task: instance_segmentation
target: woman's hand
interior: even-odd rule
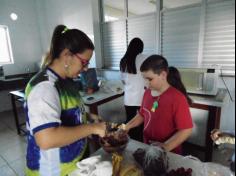
[[[100,123],[94,123],[93,126],[94,130],[94,134],[101,136],[99,137],[104,137],[106,133],[106,123],[104,122]]]

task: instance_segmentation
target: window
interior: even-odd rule
[[[125,1],[123,0],[103,0],[103,8],[104,20],[105,22],[114,21],[121,19],[124,19],[125,17]]]
[[[155,0],[151,0],[147,1],[148,0],[128,0],[128,17],[138,16],[141,15],[148,14],[156,12],[156,2]]]
[[[118,69],[120,60],[124,54],[130,40],[135,37],[141,38],[144,42],[144,54],[161,54],[166,57],[171,65],[178,67],[184,67],[188,68],[195,67],[220,67],[230,69],[235,68],[235,0],[147,0],[118,0],[113,2],[116,8],[118,8],[117,3],[123,4],[121,10],[124,17],[120,18],[116,15],[111,13],[109,15],[111,20],[102,23],[103,53],[105,60],[103,65],[107,68]],[[139,7],[149,7],[149,10],[143,10]],[[156,10],[162,5],[162,9],[160,13]],[[112,19],[116,20],[115,23]]]
[[[136,0],[104,0],[103,5],[104,21],[102,25],[103,49],[104,67],[107,68],[118,70],[121,58],[123,57],[127,49],[127,46],[133,38],[138,37],[143,40],[144,44],[144,54],[151,54],[155,53],[156,49],[156,5],[156,1]],[[127,11],[129,13],[124,13]],[[127,6],[124,5],[127,4]]]
[[[190,7],[182,9],[176,9],[166,10],[162,12],[161,47],[161,51],[162,55],[166,57],[171,65],[178,67],[184,66],[185,67],[192,67],[198,65],[199,38],[200,28],[200,17],[201,9],[199,5],[194,7]]]
[[[1,40],[0,45],[0,65],[9,64],[9,63],[13,63],[13,58],[12,54],[11,45],[10,41],[9,34],[7,26],[4,26],[0,25],[0,42]]]
[[[205,28],[204,40],[203,53],[202,59],[203,65],[219,65],[225,67],[235,67],[235,0],[223,0],[225,1],[208,0],[206,11]]]
[[[201,0],[163,0],[163,8],[166,9],[178,8],[191,5],[195,4],[199,4],[203,1]]]
[[[217,67],[228,68],[230,69],[235,68],[235,0],[205,0],[198,4],[196,4],[197,0],[191,0],[196,2],[190,5],[176,8],[165,8],[162,10],[161,27],[161,54],[165,56],[169,61],[171,65],[179,67]],[[164,0],[166,6],[169,1]]]

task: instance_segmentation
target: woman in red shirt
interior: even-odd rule
[[[192,133],[193,124],[191,116],[189,107],[189,103],[191,103],[191,99],[187,95],[186,90],[181,80],[178,70],[172,67],[169,69],[167,60],[163,57],[158,55],[154,55],[146,59],[142,65],[140,69],[144,77],[149,83],[149,88],[145,91],[141,107],[139,112],[131,121],[127,123],[126,127],[128,131],[133,128],[138,126],[144,123],[144,142],[148,144],[158,145],[162,147],[168,151],[172,151],[178,154],[182,154],[181,145]]]

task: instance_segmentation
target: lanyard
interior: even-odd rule
[[[157,108],[158,110],[160,97],[159,95],[155,101],[154,100],[151,110],[153,112],[157,111],[156,110]]]

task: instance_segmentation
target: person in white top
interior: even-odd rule
[[[145,81],[141,74],[140,69],[140,67],[145,60],[148,56],[142,54],[144,46],[143,42],[140,38],[135,38],[131,40],[131,41],[125,54],[121,60],[120,63],[121,78],[124,84],[124,91],[125,93],[124,98],[124,102],[126,113],[126,122],[130,121],[137,113],[141,105],[143,96],[145,89]],[[143,126],[133,129],[129,132],[130,137],[141,142],[143,141]]]

